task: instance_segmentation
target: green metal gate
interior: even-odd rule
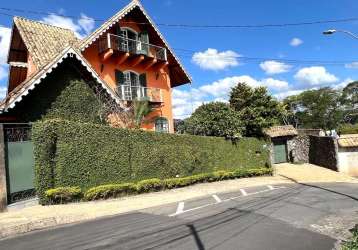
[[[282,163],[287,162],[287,150],[286,141],[275,141],[274,144],[274,163]]]
[[[34,181],[34,167],[33,144],[31,140],[31,126],[26,124],[13,124],[11,125],[4,125],[5,153],[5,159],[7,174],[7,179],[8,201],[11,203],[35,196]]]

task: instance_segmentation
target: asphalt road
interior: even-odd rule
[[[247,188],[232,193],[218,194],[198,199],[185,201],[135,212],[52,229],[39,231],[0,241],[0,249],[30,250],[49,249],[53,250],[62,249],[202,249],[285,249],[312,249],[316,250],[325,249],[333,249],[337,240],[333,237],[338,228],[347,224],[346,218],[358,221],[357,213],[358,209],[358,185],[353,184],[289,185],[285,184],[281,186],[266,186]],[[330,222],[330,218],[334,218],[334,228]],[[324,228],[323,233],[316,228]]]

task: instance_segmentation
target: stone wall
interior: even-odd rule
[[[297,136],[287,141],[288,155],[289,153],[289,160],[294,163],[308,163],[309,161],[309,153],[310,141],[309,136]]]
[[[338,145],[336,139],[335,139],[331,137],[326,137],[310,136],[309,155],[309,163],[328,168],[337,171],[338,169]]]

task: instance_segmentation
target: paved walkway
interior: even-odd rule
[[[260,177],[232,180],[213,183],[205,183],[179,189],[140,195],[112,200],[77,203],[64,205],[48,206],[42,206],[38,205],[24,208],[3,213],[0,213],[0,238],[57,225],[72,223],[107,216],[168,204],[218,193],[236,191],[241,188],[265,185],[269,185],[298,182],[337,182],[358,183],[358,180],[336,172],[315,166],[306,164],[302,165],[281,164],[276,166],[275,176],[271,177]]]

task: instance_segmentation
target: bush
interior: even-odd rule
[[[70,202],[80,200],[82,196],[81,188],[79,187],[58,187],[60,188],[50,189],[45,192],[45,195],[47,199],[50,204],[61,204]]]
[[[339,127],[338,132],[341,134],[358,134],[358,124],[343,124]]]
[[[159,179],[153,178],[155,179],[144,180],[137,183],[137,191],[140,193],[155,191],[158,191],[162,189],[163,188],[163,184],[161,180]]]
[[[352,237],[349,241],[345,242],[342,246],[342,250],[358,250],[358,223],[354,228],[350,230],[352,233]]]
[[[206,173],[210,173],[222,170],[233,171],[238,168],[243,168],[247,169],[267,166],[269,162],[269,153],[264,141],[254,138],[243,138],[235,142],[223,138],[168,134],[112,128],[104,125],[74,122],[62,120],[45,120],[47,121],[36,122],[33,127],[33,137],[35,156],[36,188],[42,204],[46,202],[43,195],[47,189],[65,186],[79,186],[85,190],[92,187],[112,183],[132,183],[153,178],[164,179],[170,179],[176,176],[191,176]],[[188,182],[198,181],[194,179],[184,179],[179,183],[173,180],[172,186],[181,186]],[[208,176],[200,176],[205,179],[210,180]]]
[[[179,178],[171,178],[163,180],[157,179],[150,179],[141,181],[136,184],[131,183],[103,185],[91,188],[85,192],[84,199],[89,201],[92,200],[114,198],[137,193],[143,193],[153,191],[157,191],[165,189],[170,189],[183,187],[198,183],[209,182],[253,176],[272,174],[272,169],[263,168],[261,169],[251,169],[247,170],[243,169],[239,169],[235,171],[218,171],[211,173],[200,174],[196,175]],[[71,195],[63,195],[70,192],[65,190],[75,190],[72,192],[74,197],[80,197],[81,189],[77,187],[75,188],[64,188],[52,189],[45,192],[47,197],[58,202],[58,200],[67,202],[72,200],[66,200],[62,198]],[[60,200],[59,195],[62,195]]]
[[[135,184],[131,183],[125,183],[123,184],[115,184],[103,185],[92,188],[86,191],[84,195],[84,199],[89,201],[92,200],[105,199],[112,198],[116,198],[136,193],[137,192],[137,188]]]

